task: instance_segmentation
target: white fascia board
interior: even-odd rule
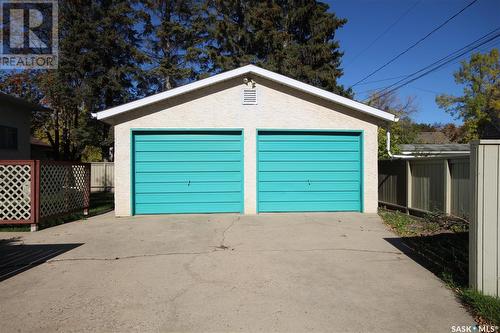
[[[398,121],[398,118],[392,114],[372,107],[364,104],[315,87],[276,73],[258,67],[254,65],[247,65],[242,67],[229,71],[176,88],[131,102],[93,114],[92,115],[99,120],[103,120],[120,114],[138,108],[199,89],[205,87],[231,79],[246,74],[254,74],[283,85],[291,87],[310,94],[348,107],[387,121]]]
[[[101,120],[115,116],[125,112],[158,102],[170,98],[221,82],[249,72],[247,66],[215,75],[214,76],[190,83],[183,86],[150,96],[112,108],[92,114],[96,119]]]
[[[396,121],[398,120],[396,116],[392,114],[372,107],[345,97],[327,91],[299,81],[280,74],[275,73],[255,66],[252,66],[251,72],[275,82],[282,84],[324,99],[343,105],[348,107],[371,115],[388,121]]]

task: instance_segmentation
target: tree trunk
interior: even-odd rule
[[[60,123],[59,114],[59,110],[57,109],[55,110],[54,129],[54,135],[52,147],[53,147],[53,156],[54,160],[59,160],[60,158],[60,134],[59,121]],[[50,132],[49,134],[49,141],[50,139]]]

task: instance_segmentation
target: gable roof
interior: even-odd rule
[[[398,121],[398,118],[392,114],[353,100],[313,86],[274,72],[252,65],[247,65],[242,67],[222,73],[169,90],[112,108],[91,114],[99,120],[104,120],[141,107],[161,101],[221,82],[246,74],[253,74],[278,83],[298,90],[336,103],[386,121]]]

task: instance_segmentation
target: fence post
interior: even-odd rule
[[[85,183],[86,191],[86,201],[84,205],[85,206],[83,212],[84,216],[87,216],[89,213],[90,203],[91,183],[91,164],[89,163],[85,163],[84,165],[85,173],[85,177],[86,185]]]
[[[38,231],[39,227],[40,213],[40,160],[34,160],[32,164],[33,171],[32,174],[34,178],[32,180],[32,187],[33,185],[32,191],[33,195],[32,200],[32,205],[34,205],[32,210],[33,214],[32,221],[33,222],[30,226],[30,231],[33,232]]]
[[[406,170],[406,211],[409,215],[409,208],[411,208],[412,198],[412,182],[411,165],[409,160],[405,160]]]
[[[449,161],[446,157],[443,161],[443,170],[444,174],[443,178],[444,184],[444,194],[443,203],[444,213],[447,215],[451,215],[451,171]]]
[[[104,169],[103,172],[104,176],[103,177],[103,187],[102,191],[105,192],[107,191],[107,166],[106,162],[102,162],[103,168]]]
[[[500,296],[500,213],[500,140],[480,140],[471,142],[471,156],[470,173],[471,185],[470,190],[472,194],[469,235],[469,283],[471,287],[491,296]]]

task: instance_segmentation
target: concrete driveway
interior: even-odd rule
[[[73,331],[118,332],[275,332],[450,332],[450,325],[469,325],[474,322],[442,282],[390,244],[387,240],[395,237],[375,214],[338,213],[326,214],[284,214],[251,216],[227,215],[181,215],[116,218],[110,213],[101,216],[23,235],[21,241],[32,246],[52,244],[69,247],[47,262],[0,282],[0,319],[2,332],[26,331],[35,332]],[[3,233],[1,238],[13,235]]]

